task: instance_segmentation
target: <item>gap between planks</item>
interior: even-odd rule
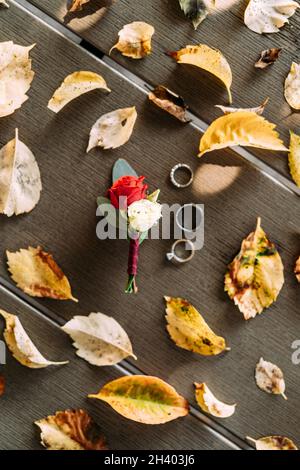
[[[143,94],[148,95],[149,89],[154,88],[151,84],[146,82],[139,77],[116,62],[97,48],[85,40],[65,26],[26,0],[10,0],[12,4],[17,6],[33,16],[36,19],[75,45],[94,59],[136,88],[140,90]],[[275,183],[284,189],[299,196],[300,196],[300,190],[292,180],[290,180],[255,156],[248,150],[242,147],[233,147],[232,150],[243,160],[245,160]],[[210,125],[189,111],[187,115],[191,122],[187,124],[191,126],[202,134],[203,134]]]
[[[56,328],[59,328],[65,324],[65,320],[47,308],[38,303],[35,299],[29,298],[22,292],[4,278],[0,277],[0,293],[3,293],[12,298],[20,304],[22,304],[32,312],[32,314],[38,316]],[[190,406],[190,415],[198,421],[200,421],[202,426],[210,433],[214,435],[219,440],[225,443],[233,450],[253,450],[251,446],[250,446],[238,436],[233,433],[226,428],[202,413],[191,405]],[[126,360],[119,364],[111,367],[124,375],[145,375],[144,372]]]

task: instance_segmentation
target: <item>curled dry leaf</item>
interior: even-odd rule
[[[242,111],[245,112],[250,112],[255,113],[259,115],[262,115],[264,111],[267,104],[268,104],[269,98],[266,98],[262,104],[257,107],[251,108],[238,108],[228,107],[220,105],[215,105],[215,107],[219,108],[225,115],[233,113]]]
[[[294,450],[298,450],[298,449],[292,440],[286,437],[280,436],[267,436],[269,437],[264,437],[256,440],[250,437],[247,437],[247,439],[255,444],[257,450],[262,451],[274,451],[278,450],[281,451]]]
[[[106,441],[99,427],[89,415],[87,412],[81,409],[74,410],[58,411],[56,414],[34,422],[41,429],[41,444],[49,450],[107,450]]]
[[[88,152],[97,146],[107,149],[114,149],[119,147],[128,142],[132,134],[137,117],[136,107],[134,107],[115,110],[100,117],[93,126],[90,133],[90,137],[87,152]]]
[[[89,395],[90,398],[96,398],[107,402],[113,409],[126,418],[145,424],[162,424],[187,415],[189,411],[189,405],[185,398],[179,395],[174,388],[159,378],[155,377],[139,375],[133,376],[124,376],[107,384],[95,395]]]
[[[30,212],[37,204],[40,198],[42,187],[39,168],[34,156],[30,149],[22,142],[18,139],[18,130],[16,129],[15,134],[15,138],[6,144],[0,151],[0,213],[4,214],[8,216],[17,215]]]
[[[273,64],[277,60],[282,49],[280,48],[271,48],[261,52],[260,58],[258,60],[255,64],[255,68],[258,68],[263,69]]]
[[[287,399],[285,393],[285,383],[283,374],[280,368],[270,362],[266,362],[262,357],[256,367],[255,379],[258,387],[262,390],[268,393],[278,395],[282,395],[284,399]]]
[[[297,280],[300,284],[300,257],[299,257],[296,262],[295,269],[294,271],[296,275]]]
[[[288,103],[292,108],[296,110],[300,110],[300,64],[293,62],[289,73],[285,81],[284,92],[285,98]]]
[[[279,137],[279,134],[274,130],[276,126],[254,112],[244,111],[238,111],[221,117],[212,122],[200,140],[200,157],[206,153],[215,150],[240,145],[240,146],[253,147],[271,150],[282,151],[288,151]]]
[[[187,301],[181,298],[173,298],[165,296],[166,306],[166,310],[167,330],[176,345],[182,348],[205,356],[216,355],[228,349],[225,342],[224,338],[218,336],[212,331],[198,311]]]
[[[112,91],[107,87],[106,82],[102,76],[93,72],[87,71],[79,71],[71,74],[66,77],[61,85],[55,92],[50,100],[48,104],[48,108],[53,112],[57,113],[66,105],[71,101],[76,98],[84,94],[96,89],[102,89],[108,92]]]
[[[62,327],[65,332],[70,335],[74,342],[73,345],[77,350],[77,355],[92,364],[99,366],[104,366],[116,364],[129,356],[136,358],[133,352],[131,343],[127,334],[117,321],[112,318],[101,313],[91,313],[88,317],[82,316],[76,316]]]
[[[209,13],[209,9],[207,5],[207,0],[179,0],[180,6],[186,17],[190,19],[194,26],[195,30],[197,30],[198,26],[203,22]]]
[[[271,305],[277,298],[284,283],[284,270],[281,258],[274,244],[269,241],[265,233],[261,227],[261,219],[258,218],[256,229],[242,243],[240,251],[228,268],[225,278],[225,290],[244,315],[245,320],[253,318]]]
[[[174,93],[166,87],[159,85],[154,90],[150,92],[148,96],[150,101],[151,101],[159,107],[175,117],[180,121],[185,123],[189,121],[186,115],[186,112],[188,108],[184,101],[182,97]]]
[[[4,394],[5,390],[5,379],[3,375],[1,373],[0,376],[0,397]]]
[[[137,21],[132,23],[125,25],[122,30],[118,32],[119,39],[118,43],[112,47],[111,51],[116,48],[119,51],[125,56],[135,59],[141,59],[150,54],[152,49],[151,48],[151,43],[152,37],[156,30],[150,25],[144,22]]]
[[[82,10],[84,4],[91,2],[89,1],[91,0],[71,0],[71,2],[68,9],[69,12],[76,12]]]
[[[60,362],[53,362],[48,360],[43,356],[41,354],[32,342],[23,327],[18,317],[2,310],[0,310],[0,315],[5,319],[6,325],[4,332],[4,338],[8,348],[16,360],[23,365],[29,368],[35,369],[44,368],[50,365],[63,365],[68,363],[68,361]]]
[[[289,165],[291,176],[299,188],[300,186],[300,136],[296,135],[294,132],[290,131],[290,150],[288,158],[289,160]]]
[[[39,247],[36,248],[30,247],[27,249],[21,249],[15,253],[7,251],[8,264],[8,268],[14,281],[16,282],[17,286],[27,294],[33,297],[45,297],[62,300],[72,300],[78,302],[72,295],[70,285],[68,280],[53,258],[52,255],[44,251]]]
[[[244,21],[247,27],[253,31],[260,34],[267,33],[276,33],[285,23],[289,23],[288,18],[294,14],[299,5],[296,1],[288,0],[250,0],[244,14]]]
[[[208,413],[213,416],[220,418],[227,418],[233,415],[235,412],[236,405],[229,405],[222,402],[216,398],[205,383],[197,384],[199,383],[194,383],[195,387],[195,395],[197,403],[204,412]]]
[[[196,45],[189,45],[179,51],[167,53],[172,57],[180,64],[187,64],[196,66],[208,72],[216,77],[221,81],[222,81],[226,88],[228,93],[230,103],[232,102],[232,98],[230,89],[232,82],[232,74],[231,69],[227,61],[221,52],[204,44]]]
[[[31,83],[34,77],[34,73],[31,68],[31,60],[29,57],[29,53],[34,46],[25,47],[15,44],[11,41],[0,43],[0,117],[7,116],[13,114],[15,110],[21,107],[24,102],[28,99],[26,93],[30,88]]]

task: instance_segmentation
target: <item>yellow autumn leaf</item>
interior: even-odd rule
[[[228,349],[225,342],[224,338],[217,336],[210,328],[195,307],[185,300],[181,298],[166,297],[166,310],[167,330],[176,345],[182,348],[205,356],[216,355]]]
[[[256,229],[242,243],[240,251],[229,266],[225,278],[225,290],[244,315],[245,320],[253,318],[271,305],[277,298],[284,283],[284,270],[281,258],[274,244],[269,241],[265,233],[261,227],[261,219],[258,218]]]
[[[239,146],[253,147],[277,151],[288,151],[279,137],[279,134],[274,130],[276,126],[254,112],[244,111],[238,111],[220,117],[212,122],[200,140],[200,149],[199,158],[206,153],[214,150],[241,145]]]
[[[34,248],[30,247],[27,249],[21,249],[15,253],[7,251],[8,264],[8,268],[14,281],[16,282],[17,286],[27,294],[34,297],[45,297],[62,300],[69,300],[78,301],[72,296],[70,284],[67,278],[54,260],[51,254],[45,252],[40,247]]]
[[[247,436],[247,440],[254,443],[256,447],[256,450],[261,451],[281,451],[298,450],[297,446],[296,446],[292,440],[286,437],[280,436],[270,436],[264,437],[257,439],[252,438]]]
[[[300,136],[291,131],[290,132],[290,150],[288,158],[289,158],[289,165],[291,176],[299,188],[300,186]]]
[[[135,375],[131,376],[125,376],[108,383],[100,390],[98,394],[91,394],[88,398],[95,398],[107,402],[113,409],[126,418],[138,422],[146,424],[162,424],[183,416],[187,415],[189,411],[189,405],[185,398],[179,395],[174,388],[162,380],[156,377],[140,375]]]
[[[198,45],[188,45],[184,48],[178,51],[169,53],[169,55],[175,59],[179,64],[187,64],[196,66],[210,73],[222,81],[226,88],[228,93],[230,103],[232,103],[231,89],[232,81],[232,74],[230,66],[226,59],[220,51],[202,43]]]
[[[222,402],[215,397],[209,388],[205,383],[197,384],[199,383],[194,383],[195,387],[195,394],[196,400],[201,409],[205,412],[219,418],[227,418],[233,415],[235,412],[236,405],[229,405]]]
[[[107,87],[106,82],[102,76],[93,72],[87,71],[78,71],[69,75],[65,78],[63,82],[60,86],[54,93],[48,104],[48,108],[53,112],[57,113],[72,100],[84,94],[96,89],[102,89],[108,92],[112,91]]]
[[[36,369],[48,367],[50,365],[63,365],[68,363],[68,361],[58,362],[49,361],[42,355],[33,343],[23,327],[18,317],[5,311],[0,309],[0,315],[4,318],[6,325],[3,335],[8,348],[16,360],[22,365],[32,369]]]
[[[156,30],[150,25],[144,22],[138,21],[125,25],[119,33],[118,32],[119,39],[118,43],[114,45],[110,51],[110,53],[115,49],[122,53],[123,56],[129,57],[135,59],[141,59],[150,54],[152,48],[151,43],[152,37]]]
[[[285,81],[284,90],[284,95],[287,102],[291,107],[296,110],[300,110],[300,64],[292,62],[291,68],[289,73]]]

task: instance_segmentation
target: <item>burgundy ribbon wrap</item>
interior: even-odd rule
[[[129,249],[128,264],[128,268],[127,272],[129,276],[136,276],[138,268],[139,245],[139,239],[137,238],[135,239],[131,239],[130,242]]]

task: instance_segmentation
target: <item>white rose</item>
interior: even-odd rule
[[[158,222],[162,215],[161,212],[162,209],[160,204],[146,199],[142,199],[144,200],[137,201],[131,204],[128,209],[128,217],[130,229],[131,229],[137,232],[147,232],[152,226]]]

